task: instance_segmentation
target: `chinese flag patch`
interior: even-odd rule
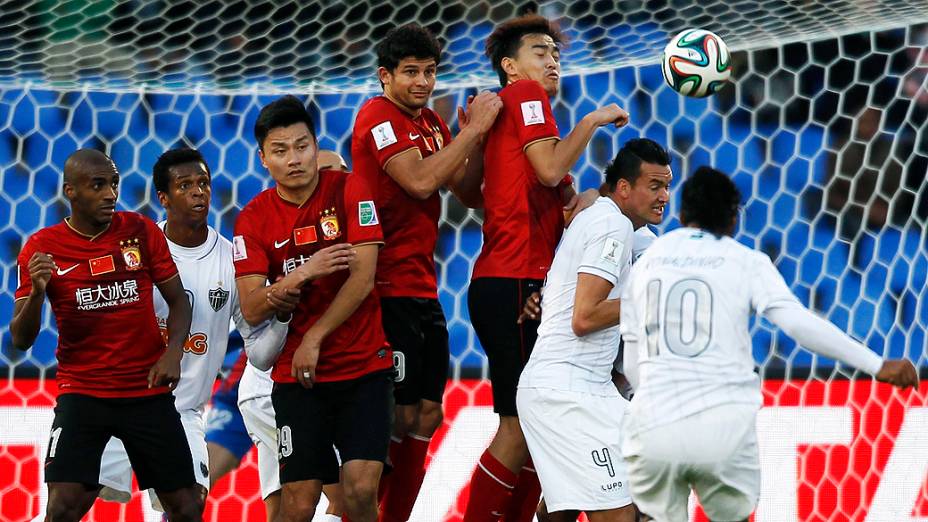
[[[112,255],[109,255],[101,257],[95,258],[89,261],[90,271],[93,276],[101,275],[115,271],[115,267],[114,260]]]
[[[308,226],[294,229],[294,242],[296,246],[314,243],[318,240],[315,226]]]

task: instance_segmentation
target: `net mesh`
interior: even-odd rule
[[[561,92],[552,108],[563,132],[594,108],[614,101],[631,112],[631,125],[619,131],[599,130],[574,170],[582,189],[598,186],[603,168],[626,139],[644,135],[667,145],[672,151],[677,182],[699,165],[708,163],[731,174],[747,200],[737,239],[770,255],[800,299],[885,357],[909,357],[923,372],[926,367],[928,249],[926,175],[928,167],[928,51],[928,3],[915,1],[691,2],[651,1],[541,3],[539,12],[558,20],[570,37]],[[449,123],[474,86],[494,87],[497,83],[482,55],[483,40],[496,22],[521,12],[523,6],[485,2],[300,5],[256,2],[194,2],[33,1],[4,6],[0,18],[0,264],[4,277],[0,308],[5,318],[12,314],[16,255],[28,235],[63,218],[68,211],[59,186],[63,160],[78,147],[100,147],[113,157],[122,174],[119,207],[162,217],[150,180],[151,167],[161,151],[182,145],[200,148],[214,171],[212,224],[229,238],[238,210],[269,183],[257,157],[251,130],[259,109],[281,92],[301,93],[316,119],[321,148],[337,150],[350,160],[350,131],[359,105],[375,90],[371,44],[395,24],[414,20],[428,25],[447,42],[434,107]],[[753,326],[753,352],[763,377],[767,407],[799,407],[798,413],[761,415],[760,430],[772,430],[777,440],[810,440],[784,468],[763,468],[786,482],[766,481],[757,520],[903,520],[928,516],[925,480],[928,422],[921,399],[891,394],[864,381],[842,381],[850,373],[801,349],[762,320]],[[445,194],[437,252],[442,300],[451,333],[453,417],[436,438],[462,444],[464,460],[425,480],[449,491],[424,496],[413,515],[417,521],[460,518],[460,494],[448,484],[464,486],[489,429],[483,422],[472,437],[456,438],[456,427],[472,417],[466,406],[487,404],[486,384],[464,378],[486,378],[486,361],[469,324],[465,298],[470,269],[480,247],[480,217]],[[3,344],[0,360],[9,377],[0,386],[0,519],[19,520],[37,514],[41,453],[47,435],[56,331],[47,305],[36,347],[25,354],[12,349],[6,321],[0,327]],[[680,97],[664,84],[656,60],[668,36],[687,26],[701,26],[720,34],[734,51],[734,84],[705,101]],[[216,520],[252,509],[258,493],[239,474],[232,485],[220,485],[209,511]],[[834,437],[795,438],[817,426],[815,414],[838,427]],[[904,441],[917,451],[903,465],[892,451]],[[676,215],[679,202],[675,193],[667,215]],[[433,445],[433,463],[445,453]],[[104,507],[90,518],[106,519]],[[679,225],[669,218],[662,231]]]

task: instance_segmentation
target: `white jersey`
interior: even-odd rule
[[[545,388],[586,393],[604,396],[614,396],[618,393],[611,379],[611,371],[618,352],[619,342],[618,326],[608,328],[580,337],[576,336],[572,327],[572,321],[578,274],[585,273],[605,279],[613,286],[608,299],[618,299],[631,266],[633,241],[633,225],[610,198],[600,197],[593,205],[579,213],[563,236],[547,276],[543,292],[543,309],[537,339],[530,358],[522,374],[519,386],[526,388]]]
[[[734,403],[761,406],[759,379],[755,372],[748,326],[751,313],[761,314],[769,308],[798,302],[766,254],[749,249],[727,236],[721,237],[693,228],[681,228],[657,238],[632,268],[627,289],[623,294],[620,327],[628,349],[634,349],[637,360],[637,384],[630,413],[637,418],[638,428],[645,430],[667,424],[716,406]]]
[[[190,336],[185,344],[179,383],[174,391],[176,409],[182,412],[186,410],[202,411],[211,396],[212,388],[227,351],[231,319],[237,324],[243,323],[236,286],[231,243],[209,226],[207,241],[196,247],[184,247],[167,240],[174,261],[191,305],[192,313]],[[158,291],[154,293],[154,306],[159,325],[165,329],[168,312],[167,304]],[[162,222],[158,224],[163,229],[166,222]]]
[[[649,227],[645,225],[635,230],[634,235],[632,260],[633,264],[642,256],[647,248],[653,243],[657,236]]]

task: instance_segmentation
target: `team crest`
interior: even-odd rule
[[[221,287],[221,283],[219,283],[219,287],[214,289],[210,289],[208,293],[209,302],[214,311],[218,312],[226,303],[229,297],[230,293]]]
[[[323,211],[320,220],[320,226],[326,240],[331,240],[341,236],[341,232],[337,216],[334,207]]]
[[[142,261],[139,241],[136,237],[125,241],[120,241],[121,253],[126,266],[126,269],[132,271],[142,269]]]

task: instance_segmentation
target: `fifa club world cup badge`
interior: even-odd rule
[[[126,269],[132,271],[142,269],[142,262],[141,253],[139,245],[139,241],[136,237],[125,241],[120,241],[121,253],[126,266]]]
[[[321,214],[320,223],[320,227],[322,230],[326,240],[332,240],[341,236],[341,232],[334,206],[333,208],[325,209]]]

